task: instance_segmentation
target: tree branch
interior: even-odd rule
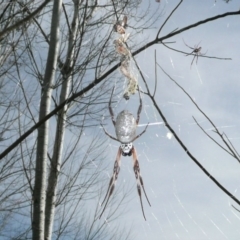
[[[17,22],[11,26],[7,28],[0,32],[0,39],[6,34],[11,31],[12,31],[20,26],[26,22],[30,20],[46,6],[51,0],[45,0],[38,8],[26,17],[23,19]]]
[[[152,101],[157,111],[161,117],[166,126],[173,135],[182,148],[186,153],[194,162],[215,184],[226,194],[232,199],[239,205],[240,205],[240,201],[233,195],[224,187],[205,169],[191,153],[187,148],[180,138],[178,136],[171,126],[169,124],[167,120],[162,112],[158,106],[158,105],[155,100],[154,96],[150,93],[147,83],[144,77],[143,78],[143,80],[147,89],[147,92],[149,97]],[[143,76],[142,74],[140,75]]]
[[[54,115],[67,104],[71,102],[85,93],[101,82],[108,76],[117,69],[120,65],[120,63],[118,63],[108,71],[99,78],[96,79],[86,87],[84,88],[80,91],[72,95],[71,97],[64,101],[51,112],[42,119],[41,118],[38,122],[19,138],[5,150],[0,154],[0,160],[4,157],[10,152],[22,141],[27,137],[42,124]],[[240,9],[239,11],[224,13],[225,14],[215,16],[198,22],[194,24],[188,26],[177,31],[174,31],[167,35],[163,37],[151,41],[145,45],[134,52],[133,51],[132,56],[134,56],[150,47],[155,44],[161,42],[166,39],[174,36],[182,32],[190,29],[205,23],[221,18],[228,16],[235,15],[240,15]],[[1,34],[0,32],[0,36],[1,38]],[[48,0],[49,1],[44,1],[46,2],[50,1]]]

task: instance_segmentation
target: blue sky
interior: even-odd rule
[[[127,225],[132,225],[133,233],[138,240],[149,239],[153,240],[158,239],[240,239],[240,213],[234,210],[231,205],[238,206],[210,180],[186,154],[174,138],[168,139],[169,130],[162,124],[162,120],[148,97],[143,95],[143,110],[141,116],[140,124],[151,123],[144,135],[134,143],[138,153],[141,171],[147,194],[152,206],[149,207],[143,195],[143,202],[147,223],[143,218],[136,188],[135,178],[132,168],[132,158],[122,158],[122,164],[116,188],[120,197],[127,188],[130,192],[129,201],[124,207],[125,212],[119,220]],[[231,16],[211,22],[184,32],[170,39],[176,42],[168,46],[186,52],[192,52],[184,43],[183,39],[189,46],[200,45],[203,53],[207,52],[206,56],[212,56],[222,58],[232,58],[232,60],[221,60],[199,57],[198,62],[191,63],[193,56],[189,56],[169,50],[160,44],[156,45],[137,55],[136,58],[152,91],[154,84],[154,50],[157,54],[157,61],[191,96],[200,107],[222,132],[226,133],[233,144],[239,151],[239,119],[240,115],[239,108],[240,45],[239,16]],[[222,142],[213,131],[209,123],[184,93],[158,68],[158,75],[156,99],[158,104],[170,124],[189,150],[212,175],[237,198],[240,199],[239,187],[240,183],[240,167],[239,162],[221,149],[203,133],[193,120],[193,115],[204,129],[219,142]],[[163,36],[176,28],[181,28],[212,16],[239,9],[239,2],[234,0],[227,4],[223,1],[206,0],[200,1],[189,1],[184,2],[173,15],[164,28],[160,36]],[[161,16],[155,26],[160,27],[172,9],[177,5],[178,1],[168,1],[162,0],[160,4],[159,12]],[[126,108],[136,115],[138,104],[138,95],[126,103],[119,95],[120,102],[114,110],[115,114]],[[109,165],[108,173],[112,175],[112,168],[119,144],[109,139],[109,159],[106,160]],[[138,43],[146,37],[150,40],[156,36],[157,29],[151,29],[142,33],[142,39],[136,39]],[[108,132],[114,133],[111,121],[106,120]],[[145,90],[143,81],[139,78],[140,89]],[[152,0],[151,11],[159,4]],[[135,38],[130,37],[130,41],[134,43]],[[142,131],[144,127],[139,127],[138,132]]]
[[[138,153],[138,158],[146,192],[151,203],[151,208],[143,195],[143,203],[147,222],[143,218],[130,157],[122,157],[122,163],[113,199],[113,206],[117,205],[123,196],[127,195],[117,213],[121,216],[109,224],[108,230],[112,231],[112,226],[125,226],[127,231],[130,227],[134,238],[139,240],[212,239],[240,239],[240,213],[233,209],[232,204],[240,209],[230,198],[211,181],[189,157],[164,125],[161,118],[149,98],[142,93],[143,106],[138,132],[139,134],[149,122],[147,132],[133,143]],[[173,42],[168,46],[187,53],[192,52],[183,42],[193,47],[197,45],[202,47],[202,52],[211,57],[228,58],[233,60],[223,60],[201,57],[191,65],[193,56],[185,56],[186,54],[173,51],[160,44],[155,45],[136,55],[136,59],[153,93],[155,83],[154,54],[156,50],[157,63],[179,84],[186,90],[198,105],[208,116],[222,133],[226,134],[238,151],[240,136],[239,131],[240,105],[239,94],[240,30],[239,16],[229,16],[188,30],[167,40]],[[161,70],[157,68],[157,80],[156,101],[169,123],[195,158],[230,192],[240,200],[240,164],[207,137],[194,121],[193,116],[200,123],[204,130],[220,143],[219,137],[213,132],[210,124],[181,89],[168,78]],[[73,198],[66,211],[69,215],[75,211],[81,216],[93,218],[96,205],[101,212],[100,205],[108,186],[119,144],[106,136],[98,124],[96,127],[86,128],[79,143],[79,152],[75,153],[69,164],[64,165],[59,186],[64,183],[69,173],[73,174],[80,165],[81,160],[92,160],[94,170],[104,169],[92,192],[95,196],[92,200],[83,201],[82,205],[75,205],[79,198]],[[150,0],[143,1],[139,8],[128,15],[129,25],[127,30],[130,34],[128,44],[132,52],[155,38],[159,28],[179,2],[163,0],[159,3]],[[213,16],[227,12],[239,10],[239,1],[233,0],[227,4],[221,0],[185,0],[169,20],[162,30],[160,37],[173,31]],[[105,89],[114,86],[119,94],[114,96],[113,105],[115,116],[124,109],[129,110],[136,116],[139,103],[138,94],[133,95],[129,101],[125,101],[122,96],[124,90],[123,77],[118,69],[98,87],[85,95],[93,97],[99,94],[96,89],[103,91],[98,99],[100,104],[106,101]],[[31,100],[31,107],[37,120],[40,89],[34,78],[28,76],[28,69],[26,65],[22,75],[22,83]],[[86,124],[90,125],[103,116],[105,126],[108,132],[115,136],[115,132],[108,111],[103,112],[97,104],[89,113]],[[63,156],[66,157],[75,141],[81,128],[69,128],[66,134]],[[44,72],[42,63],[47,55],[47,49],[41,38],[34,38],[34,42],[39,48],[35,52],[39,67]],[[144,30],[136,34],[135,29],[154,13],[159,17],[153,28]],[[111,19],[106,19],[105,29],[97,29],[94,40],[99,43],[104,35],[112,29]],[[84,77],[83,85],[79,84],[77,75],[74,80],[79,89],[93,80],[91,69]],[[150,1],[150,8],[147,17],[136,23],[131,15],[144,13]],[[8,88],[15,86],[13,96],[22,93],[18,83],[14,77],[9,83]],[[81,125],[82,108],[85,103],[85,98],[83,103],[76,104],[72,111],[80,110],[80,114],[74,123]],[[144,83],[133,63],[132,71],[138,78],[140,89],[146,93]],[[25,103],[21,101],[23,114],[23,131],[30,126],[26,124],[28,113],[25,109]],[[91,166],[78,179],[78,186],[91,175]],[[51,118],[50,142],[53,143],[55,132],[55,118]],[[101,219],[95,223],[101,225],[112,209],[111,201]],[[99,153],[99,147],[88,155],[88,148],[95,142],[105,150]],[[49,15],[44,15],[43,27],[45,31],[49,31]],[[28,146],[34,145],[37,130],[28,139]],[[17,215],[16,220],[27,227],[31,218],[19,220]],[[84,55],[91,51],[86,45],[93,40],[86,37]],[[56,218],[56,229],[58,217],[66,212],[59,208]],[[106,55],[115,48],[110,45],[105,50]],[[95,16],[96,18],[109,9],[103,8]],[[113,34],[110,43],[118,37]],[[109,70],[112,66],[106,66],[104,70]],[[26,207],[26,217],[30,213]],[[59,89],[54,92],[57,97]],[[26,158],[26,162],[33,160]],[[86,232],[90,226],[85,227]],[[8,155],[10,161],[12,155]],[[99,198],[95,197],[99,192]],[[30,70],[32,65],[28,64]]]

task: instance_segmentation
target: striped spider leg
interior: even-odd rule
[[[148,125],[145,128],[140,134],[136,135],[136,129],[139,122],[142,108],[142,100],[139,91],[140,103],[137,114],[137,119],[135,120],[134,116],[129,112],[125,110],[119,113],[115,121],[114,116],[113,111],[111,107],[111,101],[114,89],[113,88],[109,103],[109,111],[111,116],[112,122],[115,128],[117,138],[109,134],[102,125],[102,127],[106,135],[112,139],[121,143],[121,144],[118,150],[113,170],[113,174],[110,180],[107,192],[101,205],[106,201],[106,202],[102,211],[99,218],[100,218],[105,210],[109,200],[114,190],[115,186],[118,176],[120,170],[121,156],[133,156],[133,168],[137,182],[137,189],[140,200],[141,206],[142,211],[144,219],[146,219],[143,207],[142,200],[141,187],[147,200],[150,206],[151,206],[145,191],[142,178],[140,172],[139,162],[137,158],[137,153],[135,148],[132,143],[146,132]]]

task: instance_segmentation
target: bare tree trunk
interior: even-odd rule
[[[47,156],[48,144],[48,131],[49,123],[47,120],[38,130],[38,137],[36,157],[35,181],[33,201],[33,211],[32,234],[32,238],[35,240],[44,240],[44,231],[45,211],[46,177]],[[45,73],[43,84],[43,87],[40,105],[40,110],[39,119],[43,118],[49,113],[51,101],[52,87],[54,81],[55,71],[57,64],[57,60],[59,45],[59,27],[60,13],[62,1],[60,0],[54,0],[52,15],[51,30],[50,39],[50,43]]]
[[[58,180],[60,168],[61,168],[62,154],[64,139],[65,128],[67,109],[66,104],[63,109],[59,112],[58,117],[54,146],[54,150],[53,155],[51,162],[51,166],[48,181],[48,186],[46,198],[45,219],[45,239],[50,240],[52,236],[52,231],[54,220],[54,216],[56,204],[56,197]],[[69,32],[69,36],[68,53],[66,57],[65,64],[60,63],[63,76],[63,82],[61,90],[60,99],[60,104],[68,98],[72,79],[73,60],[76,43],[77,30],[79,25],[79,1],[74,1],[74,12],[73,19],[71,24],[72,28]]]

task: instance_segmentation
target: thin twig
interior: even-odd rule
[[[240,156],[238,152],[235,148],[234,146],[226,134],[225,135],[224,131],[222,135],[226,137],[226,138],[230,144],[232,148],[238,156],[238,160],[240,161]]]
[[[180,33],[188,30],[192,28],[194,28],[198,26],[206,23],[220,18],[225,18],[223,17],[234,15],[238,15],[240,14],[240,10],[233,12],[228,12],[223,14],[217,15],[213,17],[208,18],[200,21],[178,30],[179,31],[177,31],[170,33],[167,35],[161,38],[155,39],[162,42],[165,39],[167,39],[176,35]]]
[[[240,162],[239,158],[238,157],[229,145],[222,135],[219,131],[218,129],[212,121],[201,109],[188,93],[185,89],[178,84],[167,72],[166,74],[166,72],[157,62],[157,64],[161,69],[169,78],[171,80],[187,95],[192,102],[197,108],[204,116],[210,123],[213,127],[216,133],[217,133],[224,143],[232,153],[234,158],[235,158]]]
[[[19,27],[25,23],[26,22],[30,20],[44,8],[51,0],[45,0],[38,8],[26,17],[7,28],[3,29],[4,30],[0,32],[0,39],[6,34],[11,31]]]
[[[155,68],[155,87],[154,88],[153,97],[155,97],[155,95],[157,87],[157,67],[156,52],[156,48],[154,54]]]
[[[67,12],[65,6],[64,2],[63,4],[62,2],[62,6],[64,14],[68,28],[69,33],[71,33],[72,30],[71,29],[68,16],[67,17]]]
[[[150,47],[155,44],[160,43],[158,42],[163,42],[163,40],[170,38],[178,34],[188,30],[192,28],[194,28],[198,26],[206,23],[209,22],[216,20],[220,18],[225,18],[223,17],[229,16],[240,15],[240,10],[233,12],[229,12],[209,18],[206,19],[190,25],[181,29],[180,29],[177,31],[172,32],[160,38],[157,38],[150,42],[145,45],[134,52],[131,54],[134,56]]]
[[[180,138],[178,136],[171,126],[169,124],[167,120],[162,112],[158,106],[158,105],[155,100],[155,98],[151,94],[149,90],[148,85],[144,77],[143,80],[147,89],[149,98],[151,99],[157,111],[161,117],[166,126],[173,135],[182,148],[186,153],[194,162],[207,176],[210,179],[226,194],[239,205],[240,205],[240,201],[233,195],[224,187],[205,169],[191,153],[187,148]]]
[[[42,124],[53,116],[67,104],[73,101],[87,92],[105,79],[111,74],[119,67],[121,63],[118,63],[100,77],[99,78],[95,78],[90,84],[78,92],[77,93],[73,93],[72,96],[65,100],[47,115],[33,126],[19,138],[3,151],[0,155],[0,160],[4,157],[16,147],[22,141],[26,138],[35,130],[41,126]],[[161,38],[157,38],[143,46],[131,54],[134,56],[150,47],[155,44],[157,44],[162,41],[178,34],[200,25],[217,19],[226,17],[227,16],[240,15],[240,10],[233,12],[229,12],[209,18],[206,19],[193,24],[181,29],[177,31],[175,31]],[[2,37],[1,36],[6,33],[4,32],[0,32],[0,38]],[[49,0],[44,3],[51,1]]]
[[[240,210],[235,207],[235,206],[231,204],[232,207],[239,212],[240,212]]]
[[[200,129],[213,141],[221,148],[233,157],[234,157],[234,155],[226,149],[220,144],[212,137],[206,132],[194,117],[193,118],[194,120]]]
[[[156,40],[157,39],[161,31],[165,25],[172,15],[177,9],[183,1],[184,0],[181,0],[178,4],[172,11],[166,19],[160,28],[156,36]]]

